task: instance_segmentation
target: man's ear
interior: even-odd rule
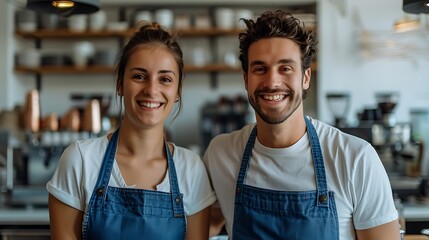
[[[248,87],[248,80],[247,75],[243,70],[243,78],[246,91]]]
[[[303,76],[303,88],[304,90],[308,90],[310,88],[311,76],[311,68],[309,68],[305,70]]]

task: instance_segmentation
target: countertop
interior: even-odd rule
[[[15,208],[9,209],[11,208],[0,208],[0,225],[49,225],[49,214],[48,209],[44,208],[39,209],[29,207],[31,208],[18,208],[20,209]]]
[[[429,221],[429,198],[427,198],[423,201],[415,202],[405,202],[404,205],[404,215],[406,220],[409,221]]]
[[[404,240],[429,240],[429,236],[419,235],[405,235],[405,236]]]
[[[47,197],[48,199],[48,194],[46,190],[41,188],[23,189],[18,189],[17,187],[13,194],[8,194],[4,193],[0,194],[0,225],[49,225],[49,215]],[[13,204],[9,204],[12,202]]]

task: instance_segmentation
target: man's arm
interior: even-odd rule
[[[356,230],[357,239],[360,240],[400,240],[400,231],[398,220],[394,220],[394,221],[372,228],[363,230]]]

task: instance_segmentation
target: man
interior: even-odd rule
[[[247,29],[239,35],[240,45],[240,59],[242,63],[244,81],[249,100],[256,113],[256,124],[250,124],[237,131],[215,137],[210,144],[204,156],[204,160],[226,222],[226,229],[231,239],[293,239],[308,240],[319,239],[334,240],[338,239],[395,240],[400,238],[397,212],[394,205],[391,188],[387,175],[375,150],[370,144],[361,139],[344,133],[333,127],[314,119],[304,116],[303,101],[310,86],[311,71],[310,64],[316,52],[314,35],[305,29],[298,19],[286,12],[264,12],[256,21],[244,20]]]

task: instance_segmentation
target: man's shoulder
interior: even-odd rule
[[[328,139],[331,141],[336,141],[348,143],[352,143],[360,145],[369,145],[371,144],[364,139],[348,133],[343,131],[343,130],[336,127],[330,125],[322,121],[316,119],[312,119],[312,123],[313,123],[316,129],[318,135],[320,139]]]

